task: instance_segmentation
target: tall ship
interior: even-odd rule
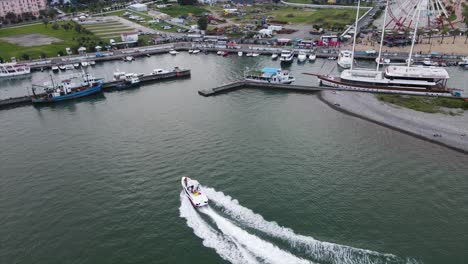
[[[447,82],[450,77],[447,71],[443,68],[431,66],[411,66],[411,58],[416,37],[417,30],[414,31],[411,48],[406,65],[388,65],[384,71],[379,71],[380,63],[377,63],[377,69],[353,69],[353,63],[350,64],[350,69],[343,70],[340,76],[334,76],[314,74],[320,81],[321,85],[347,90],[360,90],[367,91],[371,89],[383,89],[396,91],[400,90],[432,93],[437,93],[441,95],[445,94],[450,95],[455,89],[447,89]],[[383,26],[379,51],[377,60],[378,62],[382,59],[381,55],[384,35],[385,31],[385,20],[387,16],[388,6],[388,0],[385,10]],[[356,41],[356,34],[354,34],[353,44],[353,48],[350,53],[352,62],[354,61],[354,53]],[[358,14],[356,14],[356,24],[355,28],[357,28]],[[416,8],[420,11],[419,2]],[[358,13],[360,3],[358,2]],[[415,26],[417,28],[418,19]]]
[[[29,66],[25,64],[11,63],[2,63],[4,64],[0,64],[0,77],[11,77],[23,75],[30,74],[31,71]]]
[[[33,85],[32,90],[33,93],[32,102],[36,104],[49,103],[53,103],[61,101],[69,100],[82,97],[101,92],[103,86],[103,82],[101,79],[97,79],[90,74],[83,72],[81,76],[72,76],[64,79],[60,81],[56,81],[51,77],[51,82],[43,85]],[[44,93],[37,93],[37,89],[42,89]]]

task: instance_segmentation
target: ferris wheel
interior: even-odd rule
[[[453,25],[449,18],[449,13],[446,8],[443,0],[394,0],[390,2],[388,10],[389,22],[384,26],[387,28],[397,30],[402,30],[411,29],[418,25],[418,28],[440,28],[447,24],[453,29]],[[415,22],[419,19],[419,23]]]

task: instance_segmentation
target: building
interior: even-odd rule
[[[39,11],[47,8],[46,1],[47,0],[1,0],[0,3],[0,17],[4,17],[10,12],[11,12],[17,15],[20,15],[27,12],[31,12],[34,16],[39,16]]]
[[[123,33],[121,34],[121,38],[122,42],[129,43],[131,43],[138,42],[138,38],[139,38],[138,32],[129,32],[127,33]]]
[[[148,9],[146,5],[144,4],[132,4],[134,5],[130,5],[128,8],[131,10],[140,12],[144,12],[148,11]]]

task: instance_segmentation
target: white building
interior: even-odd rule
[[[134,5],[130,5],[128,8],[131,10],[140,12],[144,12],[148,11],[148,9],[146,5],[144,4],[132,4]]]

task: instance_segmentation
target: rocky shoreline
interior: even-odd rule
[[[438,144],[463,153],[468,154],[468,114],[453,116],[437,113],[438,114],[420,112],[392,105],[378,100],[373,94],[365,93],[337,91],[338,92],[326,91],[322,91],[319,96],[320,100],[335,109],[342,112],[404,133],[418,138]]]

